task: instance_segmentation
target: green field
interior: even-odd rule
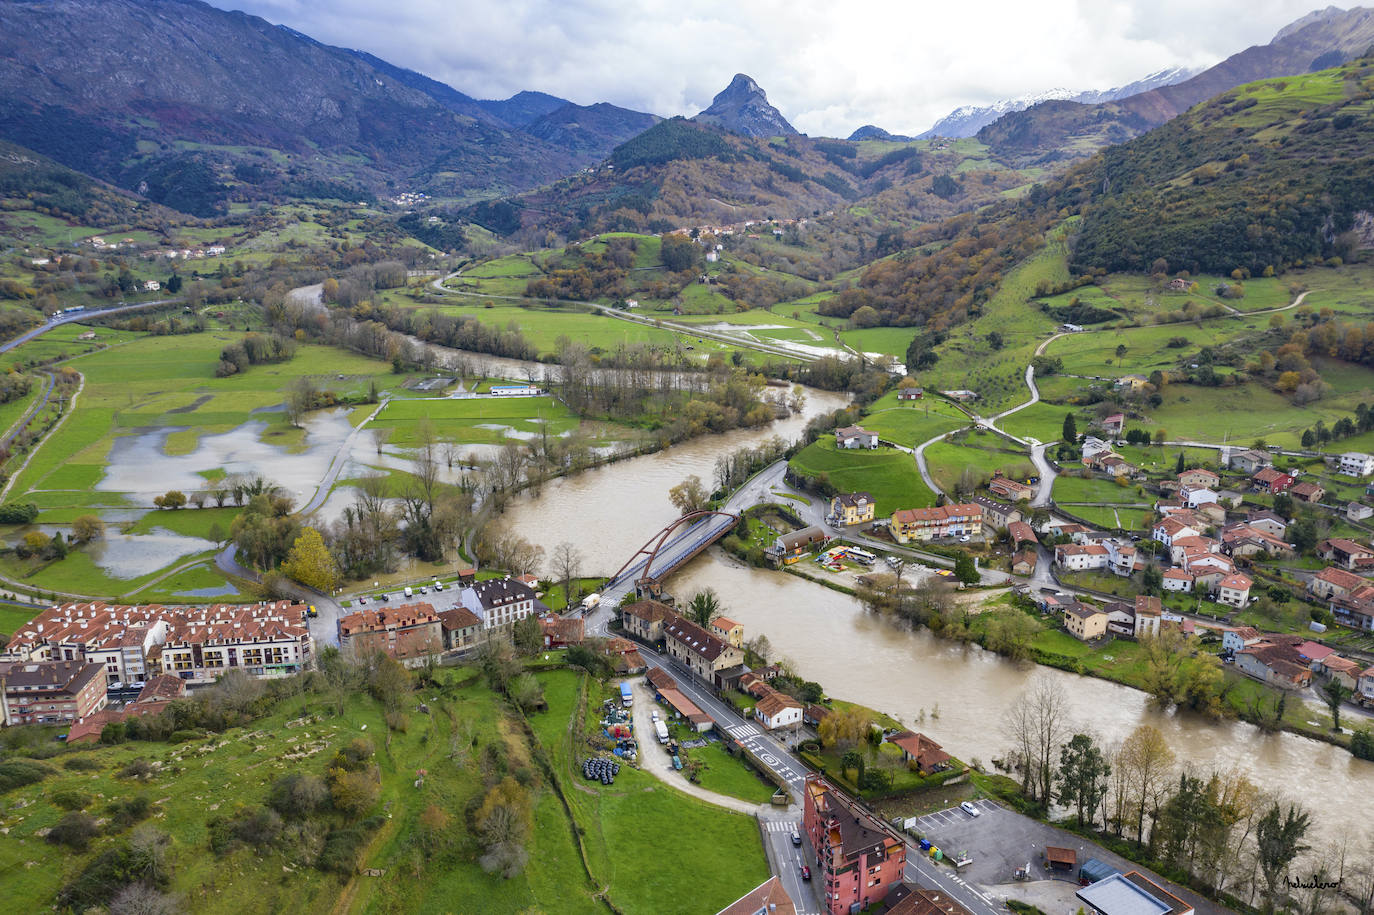
[[[895,393],[889,393],[873,404],[862,420],[863,427],[877,432],[884,441],[890,441],[909,447],[913,447],[934,437],[967,425],[970,421],[967,415],[945,400],[935,397],[925,398],[920,401],[898,404]]]
[[[937,442],[929,446],[925,452],[928,470],[938,485],[948,493],[954,493],[965,470],[971,469],[989,479],[997,471],[1020,480],[1035,474],[1028,454],[1013,450],[1015,446],[990,433],[979,435],[974,433],[964,443],[945,441]]]
[[[822,476],[839,492],[866,491],[874,496],[876,517],[885,517],[899,509],[933,506],[935,496],[921,480],[913,458],[910,454],[890,448],[871,450],[838,450],[832,436],[822,438],[803,449],[788,463],[793,472],[816,479]]]
[[[85,386],[75,409],[46,441],[14,485],[15,496],[34,489],[86,491],[99,480],[115,436],[137,429],[173,427],[167,446],[175,453],[191,452],[201,434],[228,431],[248,422],[254,409],[281,404],[285,386],[296,377],[310,377],[319,387],[343,394],[362,394],[374,382],[381,390],[405,380],[392,374],[390,364],[323,346],[301,345],[294,359],[282,364],[255,366],[243,373],[225,378],[214,377],[220,349],[240,336],[225,332],[169,337],[147,337],[72,359],[68,364],[85,375]],[[303,444],[300,431],[287,426],[282,413],[268,413],[263,439],[296,448]]]
[[[1136,485],[1120,486],[1114,481],[1096,478],[1087,478],[1059,475],[1054,482],[1053,495],[1057,503],[1095,503],[1129,504],[1153,502],[1154,496],[1138,493]]]
[[[550,397],[512,397],[506,398],[457,399],[441,398],[391,401],[373,422],[376,427],[388,430],[388,442],[402,446],[418,445],[420,427],[427,419],[440,441],[500,444],[510,432],[516,437],[525,438],[546,432],[551,436],[560,436],[579,427],[579,421],[562,402]]]
[[[1070,408],[1040,401],[999,420],[997,424],[999,428],[1020,438],[1033,438],[1041,442],[1052,442],[1061,440],[1065,414],[1071,412]],[[1079,429],[1087,425],[1080,421]]]
[[[1029,303],[1041,281],[1061,283],[1069,279],[1067,264],[1068,250],[1065,235],[1077,218],[1068,221],[1050,234],[1044,246],[1010,271],[976,320],[954,329],[947,341],[937,348],[941,358],[935,366],[921,373],[918,379],[926,386],[942,390],[965,389],[977,391],[982,396],[977,405],[980,412],[991,413],[1023,402],[1028,396],[1024,383],[1024,373],[1036,346],[1052,333],[1057,323]],[[994,350],[986,337],[994,330],[1003,337],[1003,347]]]

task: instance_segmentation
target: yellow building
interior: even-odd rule
[[[1106,634],[1109,615],[1101,609],[1079,603],[1071,606],[1065,611],[1065,624],[1069,633],[1079,640],[1086,642],[1102,637]]]
[[[873,498],[869,492],[855,492],[853,493],[836,495],[831,499],[830,514],[836,524],[847,526],[870,522],[874,519],[875,506]]]

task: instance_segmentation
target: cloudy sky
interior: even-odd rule
[[[666,116],[696,114],[738,71],[751,75],[798,130],[814,135],[843,136],[870,122],[896,133],[918,133],[954,108],[1058,88],[1102,89],[1126,84],[1167,66],[1208,66],[1250,45],[1267,43],[1279,28],[1316,7],[1315,0],[969,0],[953,3],[924,0],[505,0],[210,0],[219,7],[248,11],[331,44],[365,50],[393,63],[416,70],[478,98],[501,98],[523,89],[542,90],[585,105],[599,100]]]

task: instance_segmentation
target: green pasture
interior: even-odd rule
[[[948,493],[955,491],[965,470],[970,468],[989,478],[997,472],[1020,479],[1035,474],[1029,455],[1015,450],[1015,446],[990,433],[970,435],[965,442],[940,441],[932,444],[925,451],[928,470],[938,485]]]
[[[876,517],[887,517],[893,510],[934,505],[934,495],[920,478],[914,459],[910,454],[892,448],[839,450],[831,436],[822,438],[808,446],[791,459],[790,466],[794,472],[814,478],[824,477],[839,492],[868,491],[874,496]]]

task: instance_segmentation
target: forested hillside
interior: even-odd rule
[[[1364,57],[1345,66],[1298,77],[1263,81],[1232,90],[1138,139],[1101,153],[1076,183],[1091,191],[1073,261],[1082,268],[1158,272],[1156,262],[1162,259],[1170,270],[1227,274],[1236,269],[1254,273],[1336,257],[1347,257],[1363,240],[1353,229],[1356,214],[1374,208],[1374,58]]]

